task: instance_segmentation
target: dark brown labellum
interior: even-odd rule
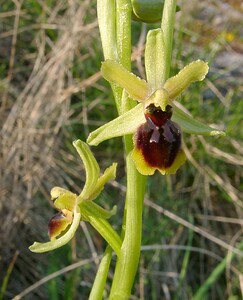
[[[176,124],[170,120],[172,113],[172,107],[168,105],[165,112],[158,108],[151,104],[146,110],[145,116],[147,122],[140,126],[137,132],[136,137],[136,147],[141,151],[144,158],[148,165],[154,168],[162,169],[166,169],[170,167],[175,160],[177,155],[181,148],[181,134],[180,130]]]

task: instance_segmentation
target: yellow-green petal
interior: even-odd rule
[[[163,88],[166,89],[169,95],[170,99],[174,99],[175,98],[180,94],[188,87],[190,83],[197,81],[202,81],[205,77],[208,72],[209,68],[207,63],[203,61],[199,60],[197,60],[184,67],[178,74],[173,77],[169,78],[165,83]]]
[[[68,243],[73,237],[79,225],[81,217],[78,206],[74,211],[73,221],[70,227],[66,233],[62,236],[59,238],[58,238],[55,240],[44,243],[35,242],[34,244],[29,247],[29,250],[36,253],[41,253],[50,251],[58,248]]]
[[[89,134],[87,141],[88,145],[96,146],[103,141],[107,140],[111,138],[122,136],[134,133],[139,126],[141,124],[145,122],[146,120],[144,116],[144,112],[143,105],[140,103],[130,110],[122,115],[111,121],[105,124]]]
[[[145,65],[147,81],[152,88],[152,92],[158,89],[161,89],[164,83],[163,81],[165,77],[165,64],[163,63],[165,60],[165,47],[164,42],[163,33],[161,29],[154,29],[156,30],[151,30],[148,32],[146,45],[145,52]]]
[[[133,99],[141,102],[145,100],[148,96],[150,92],[150,90],[149,86],[146,81],[143,80],[138,77],[134,74],[130,72],[120,64],[115,61],[111,60],[106,60],[106,61],[102,63],[101,70],[102,74],[105,79],[111,83],[113,83],[125,89],[129,96]]]

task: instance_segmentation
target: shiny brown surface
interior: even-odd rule
[[[146,162],[152,167],[160,169],[165,169],[170,167],[173,163],[181,147],[181,134],[179,129],[175,123],[170,120],[172,113],[171,108],[169,105],[164,113],[161,109],[151,106],[147,109],[146,118],[147,122],[140,126],[137,133],[135,142],[137,147],[141,152]]]

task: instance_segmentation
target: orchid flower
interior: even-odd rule
[[[173,174],[185,162],[186,158],[181,144],[181,132],[203,135],[223,135],[223,132],[214,129],[197,121],[176,106],[173,100],[181,94],[192,82],[201,81],[205,78],[209,68],[206,62],[197,60],[184,67],[178,74],[164,81],[164,63],[159,63],[165,59],[163,49],[163,34],[161,29],[157,29],[149,32],[145,52],[145,65],[147,81],[137,77],[136,75],[130,72],[117,62],[112,60],[106,60],[102,65],[101,70],[103,77],[111,83],[119,86],[123,88],[131,99],[140,102],[135,107],[94,131],[88,137],[87,142],[91,145],[96,145],[105,140],[115,137],[133,134],[134,148],[132,152],[132,157],[138,171],[144,175],[150,175],[154,174],[155,170],[159,170],[162,174]]]
[[[86,181],[82,192],[78,195],[60,187],[54,187],[51,191],[51,198],[54,202],[54,206],[59,212],[49,221],[48,228],[48,233],[50,238],[50,242],[42,243],[36,242],[28,248],[33,252],[37,252],[37,253],[49,251],[60,247],[69,242],[73,237],[78,227],[81,220],[89,221],[94,227],[99,227],[101,221],[108,227],[107,232],[111,229],[105,222],[105,220],[112,216],[115,212],[115,208],[111,211],[107,211],[96,204],[92,201],[100,194],[108,180],[115,178],[116,169],[116,165],[115,163],[105,170],[104,174],[99,177],[100,170],[98,164],[88,146],[88,145],[80,140],[76,140],[73,144],[82,159],[86,172]],[[120,241],[115,233],[114,235],[118,242],[113,243],[118,252],[120,248]]]

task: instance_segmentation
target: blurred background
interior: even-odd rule
[[[40,254],[31,253],[27,248],[35,241],[47,241],[47,224],[55,212],[51,204],[49,192],[53,186],[60,186],[78,193],[83,187],[85,176],[82,164],[72,145],[72,141],[78,138],[85,140],[90,132],[117,115],[108,83],[101,76],[99,70],[103,59],[96,17],[96,0],[0,0],[0,125],[1,129],[0,146],[0,218],[0,299],[88,299],[89,294],[100,259],[107,243],[86,223],[82,223],[72,243],[50,253]],[[166,177],[156,174],[148,180],[144,212],[143,245],[139,268],[131,299],[222,299],[237,300],[243,298],[243,273],[242,245],[243,206],[242,197],[243,108],[242,95],[243,54],[242,31],[243,8],[241,0],[178,1],[181,9],[177,14],[171,75],[193,60],[200,58],[209,62],[210,72],[204,82],[191,85],[178,101],[196,118],[228,133],[225,138],[201,137],[184,134],[185,149],[188,160],[176,175]],[[118,212],[110,221],[119,232],[123,213],[125,189],[125,174],[121,139],[112,139],[92,149],[102,170],[116,160],[119,164],[117,178],[108,185],[97,201],[104,207],[118,206]],[[133,69],[139,76],[144,77],[143,55],[146,32],[160,25],[148,25],[132,22],[133,53]],[[115,259],[111,267],[104,300],[108,297]]]

